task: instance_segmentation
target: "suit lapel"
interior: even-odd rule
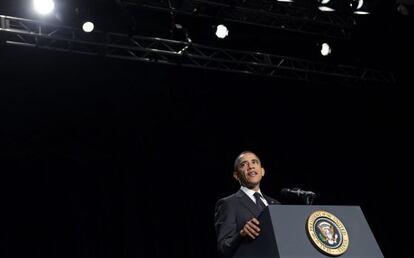
[[[250,199],[248,195],[241,190],[239,190],[236,195],[245,208],[247,208],[256,218],[260,213],[261,212],[260,210],[254,202]]]

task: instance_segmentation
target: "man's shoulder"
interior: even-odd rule
[[[264,198],[268,201],[269,204],[281,204],[279,201],[269,196],[265,195],[264,194]]]
[[[227,213],[231,211],[234,211],[234,208],[239,206],[240,195],[241,197],[242,193],[239,191],[237,192],[232,194],[224,197],[220,199],[216,202],[215,209],[217,213],[217,214],[224,213],[222,212]]]
[[[242,194],[240,190],[230,195],[226,196],[222,198],[217,201],[218,203],[221,202],[230,202],[236,200],[236,199],[241,197]]]

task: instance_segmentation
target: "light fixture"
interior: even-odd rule
[[[219,24],[216,28],[216,32],[215,33],[218,38],[223,39],[227,37],[229,33],[229,32],[228,28],[224,25],[223,24]]]
[[[365,1],[364,3],[364,0],[351,0],[350,5],[351,8],[354,14],[361,15],[365,15],[370,14],[370,13],[367,6],[366,0]]]
[[[355,0],[317,0],[318,4],[318,8],[320,11],[327,12],[331,12],[335,11],[340,13],[349,11],[349,1],[357,1]]]
[[[320,11],[327,12],[331,12],[336,10],[331,6],[331,0],[318,0],[319,5],[318,8]]]
[[[84,23],[82,27],[83,31],[88,33],[93,31],[94,29],[94,24],[92,22],[88,21]]]
[[[401,3],[399,5],[398,3],[397,9],[398,13],[402,14],[400,15],[409,16],[410,14],[410,10],[407,5],[405,5]]]
[[[33,0],[33,6],[35,11],[42,15],[46,15],[51,13],[54,9],[55,8],[55,4],[53,0]]]
[[[318,4],[318,8],[320,11],[327,12],[331,12],[336,10],[332,7],[331,6],[331,0],[318,0],[319,6]]]
[[[321,50],[320,51],[322,56],[328,56],[331,52],[332,51],[330,45],[327,43],[322,43],[321,48]]]

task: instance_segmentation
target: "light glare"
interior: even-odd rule
[[[326,56],[330,54],[331,53],[331,49],[328,43],[323,43],[321,49],[321,54],[324,56]]]
[[[361,15],[367,15],[371,13],[367,11],[366,11],[354,11],[354,14]]]
[[[221,24],[217,26],[216,32],[216,36],[219,38],[223,39],[228,36],[229,32],[226,26],[225,26]]]
[[[326,12],[332,12],[336,10],[330,7],[324,6],[320,6],[317,8],[321,11]]]
[[[55,6],[55,4],[53,0],[33,0],[33,6],[36,12],[37,12],[42,15],[46,15],[50,13],[54,10]]]
[[[94,29],[94,24],[92,22],[88,21],[89,22],[85,22],[82,27],[84,29],[82,30],[88,33],[93,31]]]

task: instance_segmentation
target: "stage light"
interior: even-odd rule
[[[331,0],[318,0],[319,4],[318,8],[320,11],[327,12],[331,12],[336,10],[332,7],[332,4]]]
[[[317,8],[321,11],[326,12],[332,12],[336,10],[332,8],[327,6],[320,6]]]
[[[37,12],[42,15],[46,15],[50,13],[54,10],[55,6],[55,4],[53,0],[33,0],[33,6],[36,12]]]
[[[321,51],[320,51],[322,56],[326,56],[330,54],[331,52],[331,48],[328,43],[323,43],[321,46]]]
[[[291,3],[295,1],[292,0],[277,0],[277,2]]]
[[[363,2],[365,1],[363,0],[351,0],[350,5],[351,9],[352,9],[354,14],[363,15],[365,15],[370,14],[370,13],[367,8],[367,4]]]
[[[88,21],[84,23],[82,27],[83,31],[88,33],[93,31],[94,29],[94,24],[92,22]]]
[[[403,4],[399,4],[397,7],[397,12],[401,14],[401,15],[408,16],[410,15],[410,11],[408,7],[407,6]]]
[[[227,37],[229,33],[229,32],[228,28],[224,25],[220,24],[221,25],[218,25],[216,29],[216,33],[215,33],[218,38],[223,39]]]

